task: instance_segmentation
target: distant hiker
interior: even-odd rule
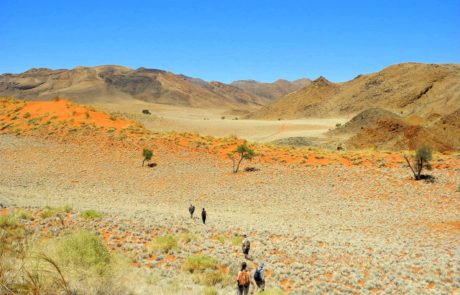
[[[244,255],[245,259],[248,259],[248,256],[250,248],[250,242],[246,234],[243,236],[244,238],[242,242],[242,251]]]
[[[195,211],[195,206],[192,204],[190,204],[189,211],[190,214],[192,219],[193,219],[193,215]]]
[[[205,208],[203,208],[201,214],[202,220],[204,225],[206,223],[206,219],[207,215]]]
[[[255,270],[254,275],[254,280],[259,290],[260,291],[264,291],[265,286],[264,267],[264,263],[260,263],[258,268]]]
[[[237,281],[238,295],[247,295],[249,292],[250,282],[250,278],[249,274],[247,270],[247,266],[246,262],[242,262],[241,269],[238,273],[237,277]]]

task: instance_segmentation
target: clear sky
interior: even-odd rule
[[[330,1],[213,0],[110,1],[62,0],[0,0],[0,73],[18,73],[33,67],[72,68],[79,65],[88,66],[107,64],[118,64],[135,68],[139,67],[158,68],[205,79],[227,82],[239,79],[254,79],[262,81],[272,81],[279,78],[294,79],[301,77],[315,78],[322,75],[333,81],[342,81],[351,79],[358,74],[377,71],[391,64],[411,61],[429,63],[460,63],[460,0],[431,0]]]

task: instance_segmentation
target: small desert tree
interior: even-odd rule
[[[144,166],[145,162],[146,161],[150,161],[153,155],[152,151],[146,148],[144,148],[142,153],[144,160],[143,158],[142,166]]]
[[[252,159],[255,155],[255,151],[249,147],[248,147],[246,143],[237,146],[234,151],[230,152],[228,155],[229,158],[232,159],[233,167],[233,173],[237,173],[241,164],[241,163],[244,159],[248,159],[248,160]]]
[[[403,155],[406,161],[414,176],[414,179],[417,180],[423,179],[422,171],[424,167],[425,168],[429,170],[431,169],[431,165],[430,162],[432,158],[432,151],[430,147],[426,145],[421,145],[416,151],[416,153],[412,164],[407,155]]]

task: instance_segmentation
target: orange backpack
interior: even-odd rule
[[[249,275],[247,271],[240,271],[238,275],[237,281],[240,286],[245,286],[249,285]]]

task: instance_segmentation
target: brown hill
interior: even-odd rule
[[[308,116],[314,117],[315,112],[325,100],[334,95],[339,91],[339,87],[336,84],[332,83],[323,77],[319,77],[318,79],[314,80],[311,84],[300,90],[289,94],[264,107],[249,116],[253,118],[274,119],[291,119]],[[303,98],[308,96],[308,100]]]
[[[433,113],[444,115],[449,113],[460,105],[460,65],[454,64],[432,64],[406,63],[389,66],[380,72],[364,75],[360,75],[348,82],[334,84],[322,78],[315,81],[310,85],[294,93],[286,95],[252,114],[250,117],[264,119],[347,116],[356,114],[366,109],[375,107],[387,109],[405,115],[417,115],[425,117]]]
[[[357,115],[344,125],[330,132],[329,135],[352,135],[346,142],[346,147],[355,149],[372,148],[395,150],[407,149],[412,150],[423,144],[431,146],[434,150],[441,151],[456,150],[460,149],[460,112],[458,111],[446,116],[441,117],[438,122],[430,126],[414,125],[403,118],[386,110],[378,109],[369,109],[362,112]]]
[[[267,98],[250,93],[233,86],[217,82],[208,82],[198,79],[174,74],[170,72],[160,70],[141,68],[135,70],[119,66],[99,66],[95,67],[79,67],[68,70],[32,69],[20,74],[6,74],[0,75],[0,95],[17,97],[21,99],[36,100],[50,99],[57,96],[66,97],[73,101],[81,103],[100,102],[109,102],[133,99],[157,103],[195,107],[235,107],[253,109],[268,102]]]
[[[294,81],[289,81],[281,79],[271,83],[263,83],[253,80],[240,80],[232,82],[231,85],[239,88],[247,92],[254,94],[258,96],[264,97],[270,100],[274,100],[279,98],[289,93],[297,91],[310,84],[312,81],[306,78],[302,78]]]

